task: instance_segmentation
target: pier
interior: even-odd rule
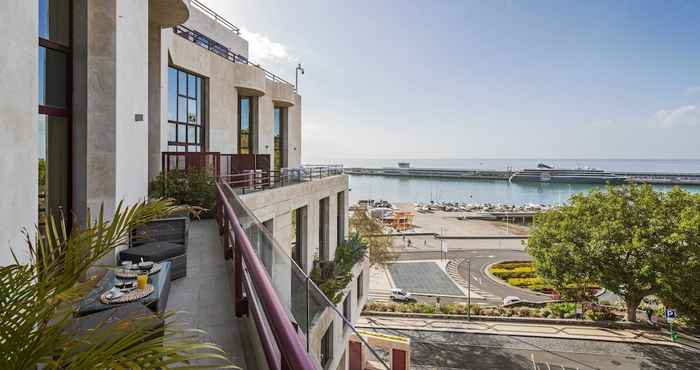
[[[474,180],[508,181],[510,177],[516,170],[472,169],[417,168],[403,167],[366,168],[358,167],[346,168],[345,167],[344,172],[351,175],[391,176],[402,177],[431,178],[465,179]],[[627,177],[628,181],[635,183],[661,185],[695,185],[700,186],[700,173],[675,173],[653,172],[612,172],[616,175]]]

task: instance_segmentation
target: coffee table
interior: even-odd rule
[[[156,313],[163,313],[166,307],[170,288],[171,262],[164,260],[161,264],[161,270],[157,273],[150,275],[148,279],[148,283],[154,286],[154,292],[144,298],[134,301],[144,305],[152,311]],[[108,270],[103,277],[96,288],[91,291],[87,296],[80,301],[75,312],[75,316],[83,316],[114,308],[129,303],[117,304],[106,304],[101,302],[100,298],[101,294],[113,287],[116,278],[114,270]]]

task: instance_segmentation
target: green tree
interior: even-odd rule
[[[655,292],[659,276],[658,258],[664,251],[666,238],[670,235],[672,222],[668,220],[669,208],[665,207],[665,195],[656,192],[649,186],[629,185],[616,187],[608,186],[605,192],[594,190],[587,195],[579,194],[572,196],[568,205],[544,213],[536,218],[536,225],[531,233],[528,243],[528,252],[533,256],[538,273],[555,286],[561,286],[579,281],[595,281],[607,289],[621,296],[627,305],[627,320],[636,322],[636,309],[644,297]]]
[[[370,265],[383,265],[391,263],[395,261],[398,256],[392,250],[394,242],[394,237],[385,234],[384,227],[381,222],[371,217],[364,208],[358,207],[355,210],[349,221],[350,230],[354,233],[357,233],[365,245],[367,245]]]
[[[30,263],[20,263],[16,258],[14,263],[0,268],[0,357],[0,369],[151,369],[185,365],[189,368],[211,368],[211,366],[195,365],[190,361],[201,359],[218,361],[221,368],[234,368],[215,344],[199,343],[197,333],[181,327],[169,313],[164,316],[164,326],[153,328],[153,317],[136,317],[111,323],[101,323],[97,330],[75,332],[71,329],[73,312],[76,304],[96,281],[88,278],[88,271],[103,257],[127,241],[130,229],[175,210],[168,201],[157,200],[124,207],[120,203],[110,221],[106,221],[102,210],[94,221],[89,215],[86,226],[68,231],[64,220],[49,217],[44,233],[33,242],[31,237],[27,236],[30,258]]]
[[[658,290],[655,294],[663,301],[666,306],[677,309],[680,314],[690,319],[692,324],[697,325],[700,321],[700,267],[700,194],[690,194],[675,187],[667,196],[664,209],[665,219],[669,224],[670,231],[664,238],[664,251],[657,256],[657,267],[658,275],[657,280]]]

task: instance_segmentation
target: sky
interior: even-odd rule
[[[202,1],[241,28],[250,45],[250,58],[294,83],[296,65],[301,62],[305,71],[298,84],[302,99],[302,153],[305,163],[321,159],[364,158],[629,158],[700,159],[700,1],[463,1],[359,1],[318,0],[280,1],[206,0]]]

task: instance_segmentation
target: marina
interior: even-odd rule
[[[348,167],[344,169],[345,173],[352,175],[386,176],[403,177],[478,180],[528,182],[585,183],[594,184],[603,184],[607,183],[618,184],[627,182],[666,185],[693,185],[700,186],[700,173],[650,172],[639,171],[631,172],[619,171],[611,172],[595,169],[582,168],[578,169],[567,169],[545,168],[516,170],[509,168],[503,170],[493,169],[459,169],[437,168],[412,168],[403,163],[401,167]]]

